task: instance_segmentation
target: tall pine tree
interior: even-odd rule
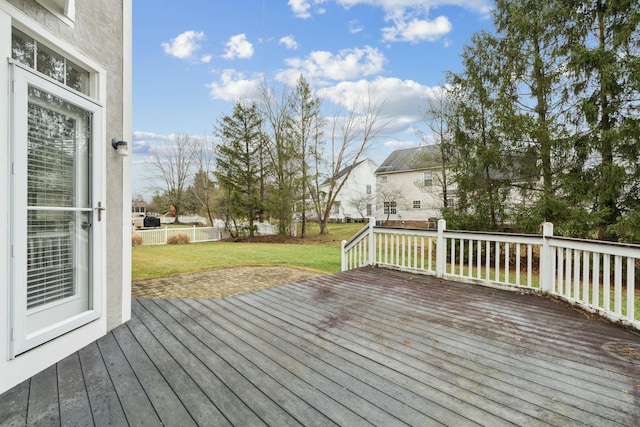
[[[616,225],[635,215],[638,207],[638,162],[640,130],[638,115],[638,102],[640,98],[639,76],[640,62],[640,3],[636,0],[573,0],[567,2],[567,38],[565,46],[568,72],[572,77],[575,94],[581,98],[580,111],[583,121],[581,147],[584,153],[582,163],[577,168],[585,196],[584,202],[592,204],[594,227],[600,239],[620,239],[620,230]]]
[[[226,207],[225,211],[228,216],[227,227],[236,234],[240,228],[239,224],[246,221],[250,237],[254,235],[255,223],[263,211],[260,194],[261,187],[260,183],[263,172],[261,162],[261,152],[264,139],[261,131],[262,119],[255,103],[249,104],[245,101],[240,101],[235,104],[232,115],[225,115],[219,120],[216,130],[216,134],[222,142],[216,147],[216,168],[215,175],[221,190],[226,197],[224,201]]]

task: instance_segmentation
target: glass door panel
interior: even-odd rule
[[[18,354],[70,330],[96,317],[92,292],[95,272],[92,247],[95,238],[93,230],[92,185],[92,146],[97,106],[25,70],[15,67],[16,87],[13,104],[15,125],[12,141],[14,179],[12,183],[13,264],[13,282],[15,298],[14,322],[16,332],[13,354]]]

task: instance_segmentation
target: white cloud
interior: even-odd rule
[[[132,143],[132,152],[137,156],[140,162],[140,156],[145,156],[149,154],[153,146],[152,142],[164,141],[173,140],[175,135],[176,134],[161,134],[153,132],[143,131],[134,131],[132,135],[133,138]],[[146,156],[141,158],[146,161]]]
[[[452,30],[452,23],[444,16],[438,16],[435,20],[421,19],[403,16],[397,19],[393,19],[394,25],[390,27],[386,27],[382,29],[383,37],[384,41],[398,42],[399,41],[415,43],[425,40],[430,41],[434,41],[447,34]]]
[[[292,50],[296,50],[298,48],[298,44],[294,37],[292,35],[288,35],[284,37],[283,37],[279,40],[279,44],[283,45],[288,49]]]
[[[306,0],[288,0],[288,4],[296,17],[305,19],[311,16],[309,12],[310,7],[311,7],[310,3]]]
[[[246,39],[246,34],[237,34],[239,35],[232,36],[226,44],[227,48],[222,58],[229,59],[237,59],[235,58],[247,59],[252,58],[254,51],[253,45]]]
[[[254,78],[246,78],[242,73],[229,69],[223,71],[218,82],[214,82],[208,85],[210,92],[210,96],[215,99],[219,99],[230,102],[234,102],[242,98],[251,99],[257,99],[261,80],[261,76],[254,76]]]
[[[212,59],[212,55],[209,54],[202,56],[201,59],[200,59],[202,63],[210,63]]]
[[[392,150],[397,150],[401,149],[410,148],[418,145],[419,144],[415,141],[408,141],[392,140],[384,143],[384,146]]]
[[[427,10],[443,6],[458,6],[483,15],[490,15],[492,7],[492,0],[336,0],[336,3],[346,8],[362,4],[381,8],[387,11],[411,9],[420,9]]]
[[[177,58],[184,59],[190,59],[201,46],[197,43],[205,38],[204,32],[187,31],[172,39],[170,43],[162,43],[161,45],[166,53]]]
[[[143,142],[146,140],[169,140],[174,138],[175,134],[161,134],[153,132],[141,131],[133,131],[133,141]]]
[[[336,0],[336,2],[347,9],[356,5],[366,5],[384,10],[385,14],[385,20],[393,24],[382,29],[382,40],[389,42],[405,42],[416,43],[422,41],[435,41],[452,31],[452,24],[446,16],[439,16],[434,19],[430,19],[430,11],[442,6],[454,6],[461,7],[476,13],[485,18],[490,17],[492,5],[491,0]]]
[[[289,0],[288,4],[296,17],[304,19],[311,17],[311,13],[310,10],[314,4],[316,6],[325,2],[327,0]],[[319,14],[323,14],[327,11],[323,8],[317,7],[315,13]]]
[[[290,82],[295,81],[302,72],[309,81],[320,83],[330,81],[350,80],[380,73],[384,70],[385,56],[379,49],[368,46],[363,48],[345,49],[340,51],[336,54],[326,51],[312,51],[307,58],[289,58],[284,61],[290,68],[279,73],[276,77],[279,81]]]
[[[395,125],[405,127],[420,119],[421,113],[424,109],[429,99],[434,98],[440,89],[439,87],[428,87],[411,80],[403,80],[396,78],[389,78],[379,77],[372,81],[362,80],[351,82],[342,82],[325,90],[324,94],[327,99],[346,108],[356,105],[359,99],[371,89],[376,99],[385,103],[383,114],[387,116],[393,116]]]
[[[352,34],[356,34],[361,32],[364,28],[362,24],[357,20],[351,20],[349,23],[349,32]]]

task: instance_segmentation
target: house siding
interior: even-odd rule
[[[103,297],[102,318],[9,361],[8,347],[10,318],[8,314],[0,316],[0,392],[5,390],[97,338],[130,318],[130,198],[130,157],[123,158],[116,155],[109,141],[112,137],[131,141],[131,0],[99,2],[75,1],[75,19],[71,25],[53,14],[36,1],[16,0],[0,0],[0,57],[4,57],[0,72],[0,85],[9,88],[9,74],[6,58],[11,57],[11,26],[30,30],[44,37],[55,46],[70,51],[69,58],[87,60],[96,65],[100,77],[97,85],[93,84],[90,96],[103,105],[103,140],[96,145],[103,151],[105,174],[104,200],[106,229],[105,258],[102,281]],[[10,313],[9,245],[0,247],[0,279],[3,283],[0,289],[0,312]],[[9,188],[10,178],[7,165],[9,141],[8,130],[0,133],[0,194],[7,207],[10,199]],[[3,96],[0,108],[0,129],[9,129],[9,107]],[[0,222],[8,225],[0,230],[0,239],[8,243],[10,224],[7,209],[0,212]]]
[[[442,188],[438,183],[436,176],[437,171],[433,171],[434,180],[431,186],[426,187],[419,185],[423,180],[425,170],[408,171],[395,173],[377,173],[379,193],[384,192],[386,188],[390,188],[398,190],[397,213],[389,215],[389,221],[427,221],[431,218],[439,218],[443,207],[442,192]],[[377,203],[377,209],[380,214],[379,219],[383,220],[387,220],[387,214],[384,214],[384,199],[378,196]],[[414,201],[420,201],[420,208],[417,209],[412,206]],[[380,176],[387,176],[387,183],[380,183]]]
[[[390,154],[375,172],[376,180],[378,184],[377,208],[380,220],[396,222],[411,221],[426,222],[441,216],[444,207],[443,174],[439,151],[436,146],[422,146],[406,149],[396,150]],[[384,202],[396,201],[396,212],[388,215],[384,211]],[[431,173],[431,185],[424,185],[425,172]]]
[[[336,198],[336,202],[339,202],[339,213],[332,212],[330,219],[336,221],[343,221],[348,218],[352,220],[358,220],[363,219],[361,215],[353,205],[353,201],[358,199],[366,195],[367,185],[371,186],[370,202],[372,206],[372,216],[376,216],[376,181],[374,173],[378,165],[370,159],[366,159],[360,163],[352,170]]]

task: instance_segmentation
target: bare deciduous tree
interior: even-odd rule
[[[328,222],[334,202],[344,184],[349,177],[352,170],[350,167],[344,175],[339,174],[344,168],[356,164],[363,156],[367,148],[380,136],[389,123],[383,116],[385,101],[377,96],[375,85],[369,84],[366,91],[354,102],[346,113],[339,108],[331,122],[331,133],[330,137],[332,153],[332,157],[328,179],[323,181],[319,175],[316,178],[311,194],[316,212],[320,223],[320,234],[328,234]]]
[[[179,223],[179,217],[186,193],[188,180],[191,176],[194,157],[194,145],[192,140],[187,134],[175,134],[173,141],[169,141],[165,144],[151,149],[151,164],[155,173],[155,177],[157,181],[162,183],[163,187],[157,188],[161,191],[164,191],[164,196],[169,204],[175,208],[175,223]]]
[[[300,175],[299,154],[296,150],[297,146],[292,129],[292,119],[293,113],[290,98],[290,88],[284,86],[278,96],[275,90],[270,91],[266,86],[261,89],[262,102],[261,106],[264,119],[264,135],[269,138],[266,142],[266,155],[271,166],[272,185],[270,187],[270,207],[278,221],[279,235],[289,235],[292,230],[292,216],[297,195],[296,190],[300,181]]]
[[[367,213],[367,208],[375,199],[374,195],[363,194],[355,196],[349,200],[349,205],[355,209],[363,221]]]
[[[194,149],[194,160],[197,171],[194,176],[191,195],[192,195],[200,213],[206,217],[211,225],[213,225],[215,217],[214,199],[217,191],[216,186],[211,177],[210,173],[214,168],[214,164],[215,154],[214,156],[215,143],[206,138],[196,143]]]
[[[398,205],[406,204],[406,198],[401,188],[393,184],[384,184],[377,187],[378,212],[382,211],[386,216],[387,214],[385,222],[388,222],[391,215],[395,209],[397,214]]]

